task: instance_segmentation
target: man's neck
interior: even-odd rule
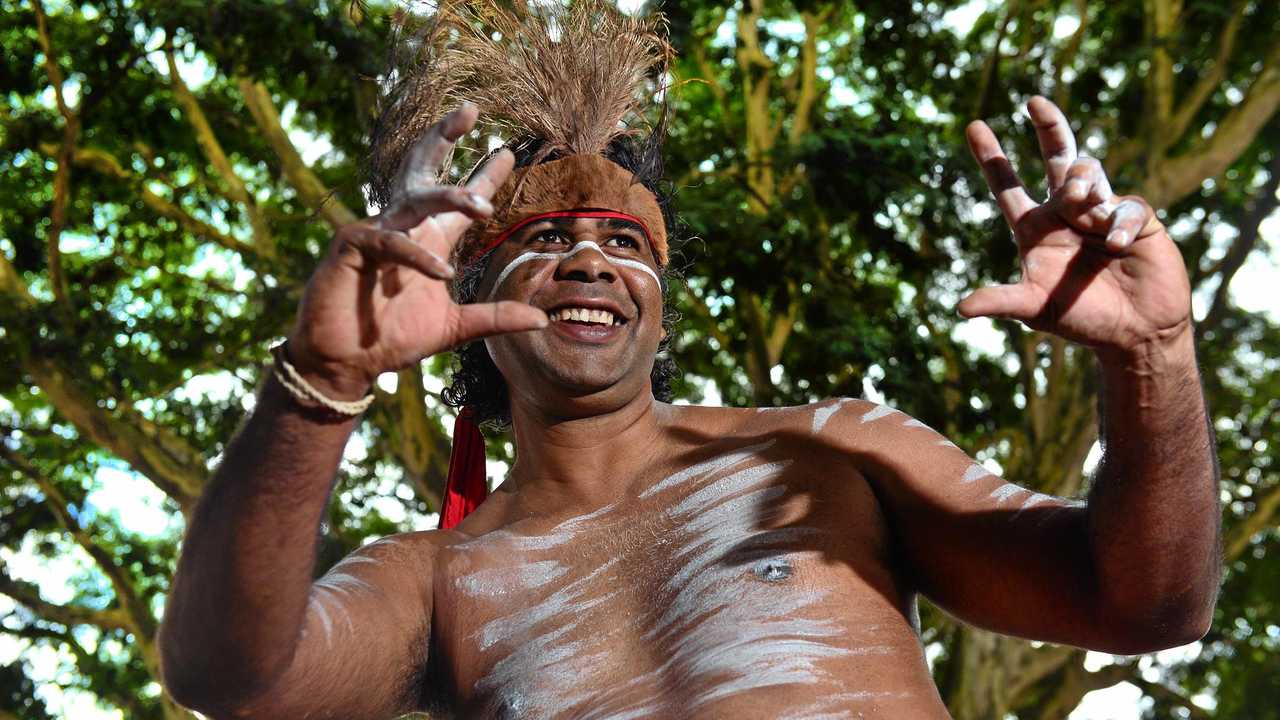
[[[633,479],[639,479],[639,470],[654,461],[653,452],[663,446],[658,437],[666,420],[668,406],[658,402],[646,391],[616,409],[575,418],[550,417],[529,406],[512,402],[512,414],[517,458],[508,478],[518,493],[531,495],[560,507],[595,507],[614,501],[628,492]]]

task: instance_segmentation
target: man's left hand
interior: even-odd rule
[[[957,310],[965,317],[994,316],[1018,319],[1035,329],[1053,333],[1108,353],[1132,354],[1150,343],[1167,343],[1189,332],[1191,316],[1189,283],[1181,255],[1146,201],[1138,196],[1115,196],[1099,161],[1078,155],[1075,138],[1063,113],[1050,100],[1037,96],[1027,104],[1046,166],[1050,196],[1043,204],[1033,200],[1013,169],[992,130],[982,121],[973,121],[966,130],[969,145],[1016,239],[1021,262],[1021,278],[1015,283],[982,288],[962,300]]]

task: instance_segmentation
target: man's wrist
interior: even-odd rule
[[[334,364],[314,361],[309,354],[296,352],[294,341],[290,340],[285,342],[279,351],[282,357],[293,366],[297,373],[305,382],[328,398],[338,401],[348,402],[359,401],[368,395],[372,390],[372,381],[366,376],[351,369]]]
[[[1199,374],[1195,353],[1195,339],[1191,324],[1189,320],[1178,328],[1145,340],[1130,347],[1120,348],[1099,348],[1096,352],[1104,380],[1182,378]]]

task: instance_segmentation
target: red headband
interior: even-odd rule
[[[637,224],[641,229],[647,242],[652,243],[652,238],[646,224],[639,218],[631,214],[600,208],[584,208],[578,209],[551,211],[535,214],[524,219],[503,230],[482,246],[466,261],[464,265],[470,265],[501,244],[512,235],[524,227],[532,223],[551,218],[581,218],[626,220]]]

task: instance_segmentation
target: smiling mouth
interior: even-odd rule
[[[607,310],[581,307],[564,307],[547,313],[551,322],[561,322],[576,325],[610,327],[620,326],[626,324],[626,319]]]

